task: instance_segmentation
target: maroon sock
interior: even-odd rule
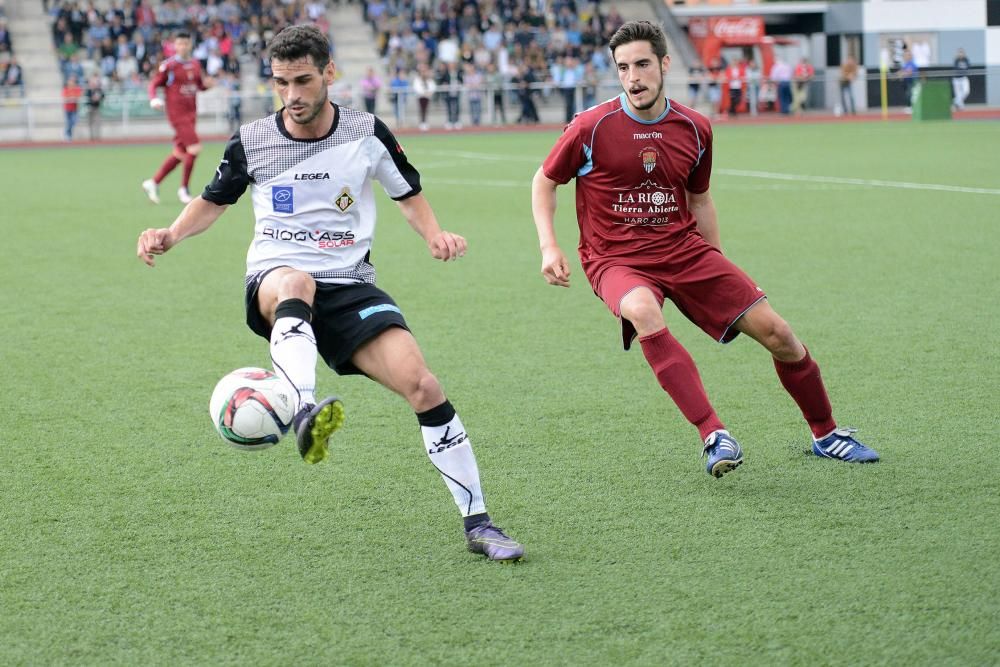
[[[796,362],[784,362],[774,358],[774,364],[781,383],[799,407],[809,425],[814,437],[819,438],[832,432],[836,427],[829,398],[822,380],[819,367],[806,350],[806,357]]]
[[[191,154],[186,153],[183,159],[183,168],[181,185],[185,188],[188,188],[196,156]]]
[[[175,168],[181,163],[172,153],[162,164],[156,173],[153,178],[154,183],[158,184],[162,182],[165,177]]]
[[[678,341],[665,328],[656,333],[639,338],[643,353],[661,386],[671,397],[686,419],[696,426],[703,440],[714,431],[725,428],[712,407],[703,386],[693,359]]]

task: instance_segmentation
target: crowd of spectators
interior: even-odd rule
[[[23,71],[13,52],[13,46],[6,18],[2,4],[0,4],[0,97],[23,96]]]
[[[537,97],[555,95],[564,101],[567,121],[579,109],[594,105],[601,81],[615,80],[606,45],[623,20],[615,8],[601,13],[598,3],[581,0],[555,0],[543,7],[527,0],[360,0],[356,6],[371,26],[382,66],[365,78],[359,100],[338,99],[374,108],[378,99],[391,101],[400,115],[409,98],[419,98],[418,90],[431,83],[430,99],[445,103],[449,127],[459,127],[460,108],[465,105],[473,125],[482,122],[484,106],[493,110],[493,121],[538,122]],[[177,0],[49,0],[47,11],[65,85],[72,79],[93,89],[96,80],[105,92],[144,91],[160,60],[171,55],[171,36],[180,29],[193,34],[195,55],[207,74],[238,91],[241,60],[255,62],[260,80],[271,77],[265,45],[284,25],[311,22],[329,34],[326,12],[329,0],[198,0],[190,3]],[[0,26],[0,50],[6,31]]]
[[[259,58],[270,38],[286,25],[310,21],[327,30],[325,0],[202,0],[194,2],[139,0],[110,0],[103,2],[66,0],[52,3],[48,9],[64,82],[73,77],[78,81],[89,80],[93,74],[98,76],[105,88],[114,91],[144,90],[161,60],[172,55],[172,36],[182,29],[192,35],[195,46],[193,54],[208,75],[228,81],[238,81],[241,56]]]
[[[600,82],[614,78],[607,47],[611,35],[625,22],[614,7],[602,14],[597,3],[579,4],[574,0],[553,0],[540,13],[538,3],[521,0],[367,0],[363,6],[364,15],[374,32],[384,67],[391,79],[387,89],[399,121],[408,94],[416,95],[421,109],[426,107],[428,80],[434,85],[430,96],[444,101],[447,111],[446,128],[458,127],[461,99],[465,98],[472,124],[480,124],[484,97],[490,95],[495,122],[506,122],[505,100],[512,99],[518,103],[517,123],[538,123],[536,97],[557,94],[564,100],[566,121],[579,109],[595,104]],[[421,127],[425,127],[425,114],[421,114]]]

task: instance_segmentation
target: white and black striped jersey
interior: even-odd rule
[[[334,105],[335,118],[330,132],[323,138],[306,140],[291,138],[284,125],[281,111],[245,125],[230,139],[215,176],[201,197],[219,205],[233,204],[250,185],[256,221],[254,236],[247,255],[247,275],[278,266],[287,266],[310,273],[318,282],[375,284],[375,270],[369,260],[375,230],[376,206],[371,180],[377,180],[392,199],[401,200],[421,192],[419,177],[388,128],[372,114]]]

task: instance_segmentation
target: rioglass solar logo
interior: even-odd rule
[[[344,248],[354,245],[356,240],[353,231],[314,231],[281,229],[269,226],[265,226],[261,233],[263,237],[274,240],[282,241],[311,242],[315,243],[317,248],[324,249]]]

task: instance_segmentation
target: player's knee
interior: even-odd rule
[[[202,146],[199,144],[186,147],[186,153],[192,156],[197,156],[201,152]]]
[[[663,315],[659,305],[654,299],[635,299],[627,302],[623,302],[621,308],[622,317],[630,321],[641,335],[648,331],[656,331],[663,327]]]
[[[294,298],[303,300],[310,304],[313,303],[316,289],[316,284],[314,278],[307,273],[300,271],[287,271],[281,276],[278,287],[278,300],[281,301]]]
[[[405,397],[416,412],[425,411],[440,405],[444,400],[443,390],[437,379],[427,368],[423,368],[415,374],[408,385]]]
[[[765,346],[776,356],[789,355],[794,356],[799,351],[801,344],[796,337],[790,326],[784,320],[779,317],[775,317],[769,324],[764,335]]]

